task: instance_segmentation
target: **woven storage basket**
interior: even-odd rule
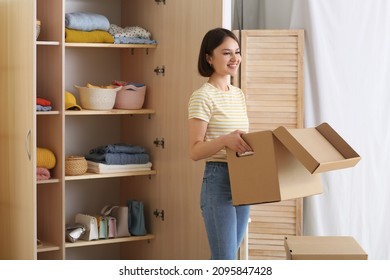
[[[75,86],[79,91],[81,107],[84,109],[95,110],[109,110],[113,109],[115,102],[117,92],[123,87],[118,87],[113,89],[99,88],[92,88]]]
[[[66,156],[65,159],[65,175],[68,176],[72,176],[85,174],[87,170],[88,166],[86,159],[82,156]]]
[[[146,90],[146,85],[138,87],[134,85],[127,85],[122,87],[122,88],[117,94],[115,102],[114,108],[123,109],[130,109],[128,110],[137,109],[141,109],[144,103],[145,94]]]

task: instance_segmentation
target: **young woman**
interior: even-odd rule
[[[211,253],[211,259],[236,259],[238,250],[244,235],[249,217],[249,206],[233,206],[226,154],[226,147],[240,153],[251,151],[251,147],[242,139],[241,134],[248,132],[249,125],[246,108],[245,97],[241,89],[230,85],[230,77],[236,74],[241,61],[240,49],[237,38],[231,31],[221,28],[217,28],[206,32],[201,45],[198,61],[198,72],[204,77],[208,77],[208,81],[192,94],[189,103],[189,144],[190,156],[193,161],[205,159],[206,163],[201,192],[201,209],[208,237]]]

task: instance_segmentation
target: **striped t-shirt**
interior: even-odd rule
[[[229,91],[223,91],[218,89],[209,83],[206,83],[193,93],[189,101],[188,112],[188,119],[196,118],[207,122],[208,125],[205,137],[205,141],[210,141],[220,136],[228,134],[236,130],[241,130],[248,133],[249,127],[249,123],[247,113],[245,98],[244,94],[240,88],[229,85]],[[222,149],[218,153],[207,159],[207,161],[226,161],[226,150]]]

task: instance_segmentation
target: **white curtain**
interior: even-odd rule
[[[370,259],[390,259],[390,83],[390,0],[293,0],[290,29],[305,29],[305,127],[312,127],[326,121],[361,155],[361,160],[355,167],[322,174],[324,190],[322,194],[304,199],[304,235],[344,235],[353,236],[368,254]]]

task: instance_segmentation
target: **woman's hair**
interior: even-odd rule
[[[216,28],[207,32],[204,37],[202,41],[198,59],[198,71],[201,76],[206,77],[210,77],[214,72],[213,67],[208,63],[207,59],[207,55],[211,56],[215,48],[222,44],[223,41],[228,37],[232,38],[238,43],[239,43],[237,38],[232,31],[222,28]]]

